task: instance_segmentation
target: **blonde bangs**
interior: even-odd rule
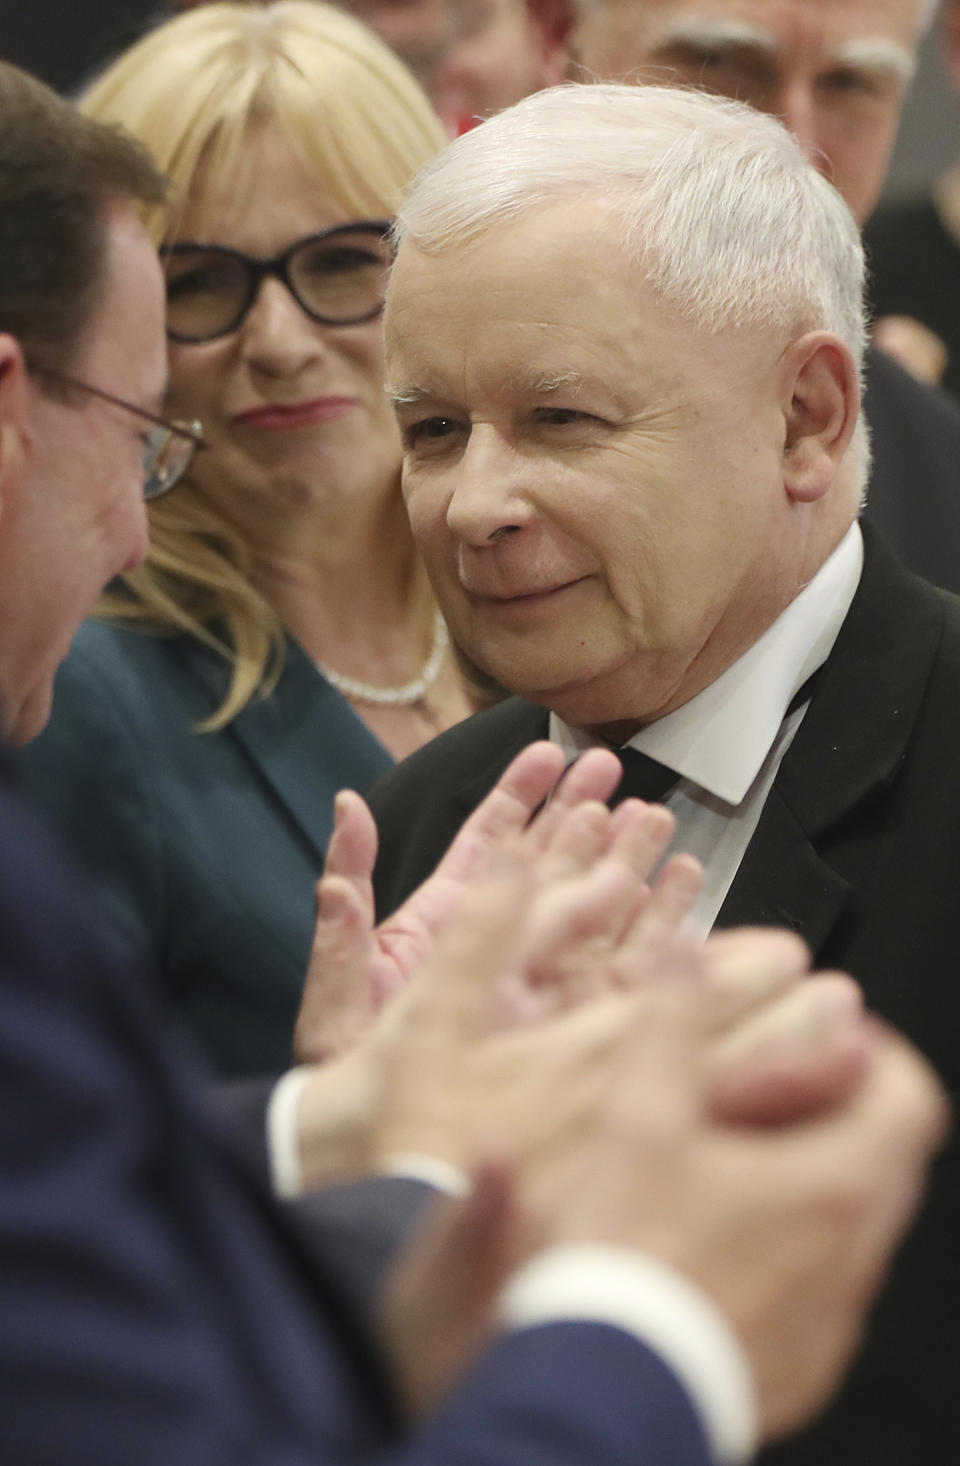
[[[446,143],[442,127],[416,80],[376,35],[352,17],[316,0],[280,0],[270,5],[216,3],[185,11],[148,33],[89,87],[80,104],[87,115],[122,126],[145,144],[174,190],[169,207],[144,209],[143,220],[158,244],[176,241],[187,205],[232,191],[252,130],[275,125],[323,198],[337,205],[348,218],[392,218],[407,183]],[[223,703],[201,729],[220,729],[254,698],[270,692],[282,668],[286,635],[276,611],[250,582],[248,546],[186,479],[171,497],[150,505],[151,543],[146,563],[100,600],[97,615],[158,634],[190,634],[230,663],[230,685]]]

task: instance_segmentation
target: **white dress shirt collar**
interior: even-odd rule
[[[754,782],[772,746],[794,694],[828,657],[859,583],[863,560],[863,543],[859,525],[855,522],[819,571],[760,638],[740,658],[690,701],[641,730],[627,743],[667,765],[682,776],[731,805],[739,805]],[[572,757],[597,742],[582,730],[571,727],[551,713],[550,737]]]

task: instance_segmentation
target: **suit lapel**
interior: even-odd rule
[[[236,741],[319,856],[324,857],[331,829],[333,796],[342,786],[364,790],[374,779],[394,765],[389,754],[336,690],[327,683],[297,644],[288,638],[283,673],[270,697],[250,702],[224,731]],[[198,642],[190,640],[187,664],[212,697],[211,708],[220,703],[227,687],[227,666]]]
[[[849,892],[846,882],[831,868],[825,849],[832,831],[882,798],[903,765],[942,634],[943,616],[939,594],[902,569],[865,525],[865,563],[861,583],[795,740],[786,754],[755,833],[719,917],[722,927],[755,921],[786,925],[802,934],[816,952],[824,944],[846,904]]]
[[[484,716],[487,722],[483,730],[483,741],[478,743],[476,763],[461,785],[453,790],[451,797],[458,814],[457,825],[484,799],[512,759],[529,743],[548,737],[549,716],[548,709],[513,696],[487,712]]]
[[[821,859],[774,784],[764,806],[760,820],[718,918],[718,926],[773,925],[786,927],[802,936],[815,952],[822,946],[845,905],[850,887]]]

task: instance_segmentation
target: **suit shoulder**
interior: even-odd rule
[[[471,716],[442,733],[376,780],[366,796],[378,820],[406,802],[410,795],[422,798],[432,790],[438,791],[460,783],[488,762],[501,762],[506,749],[512,754],[527,743],[546,735],[549,717],[544,710],[518,697],[512,697]]]

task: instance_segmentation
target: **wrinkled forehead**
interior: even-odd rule
[[[426,401],[483,404],[522,400],[548,403],[562,394],[565,405],[588,399],[594,411],[624,416],[637,410],[638,396],[648,403],[695,383],[698,390],[742,396],[782,355],[784,331],[757,327],[715,332],[657,291],[642,265],[625,250],[611,250],[585,218],[583,208],[564,203],[494,225],[469,242],[455,241],[427,253],[408,240],[400,245],[387,293],[385,325],[388,394],[402,415]]]
[[[907,80],[914,70],[916,48],[928,7],[923,0],[655,0],[644,8],[648,46],[653,54],[683,45],[705,49],[743,47],[760,50],[778,58],[788,58],[802,52],[816,51],[823,64],[853,64],[891,71]],[[598,4],[634,8],[637,0],[598,0]]]

